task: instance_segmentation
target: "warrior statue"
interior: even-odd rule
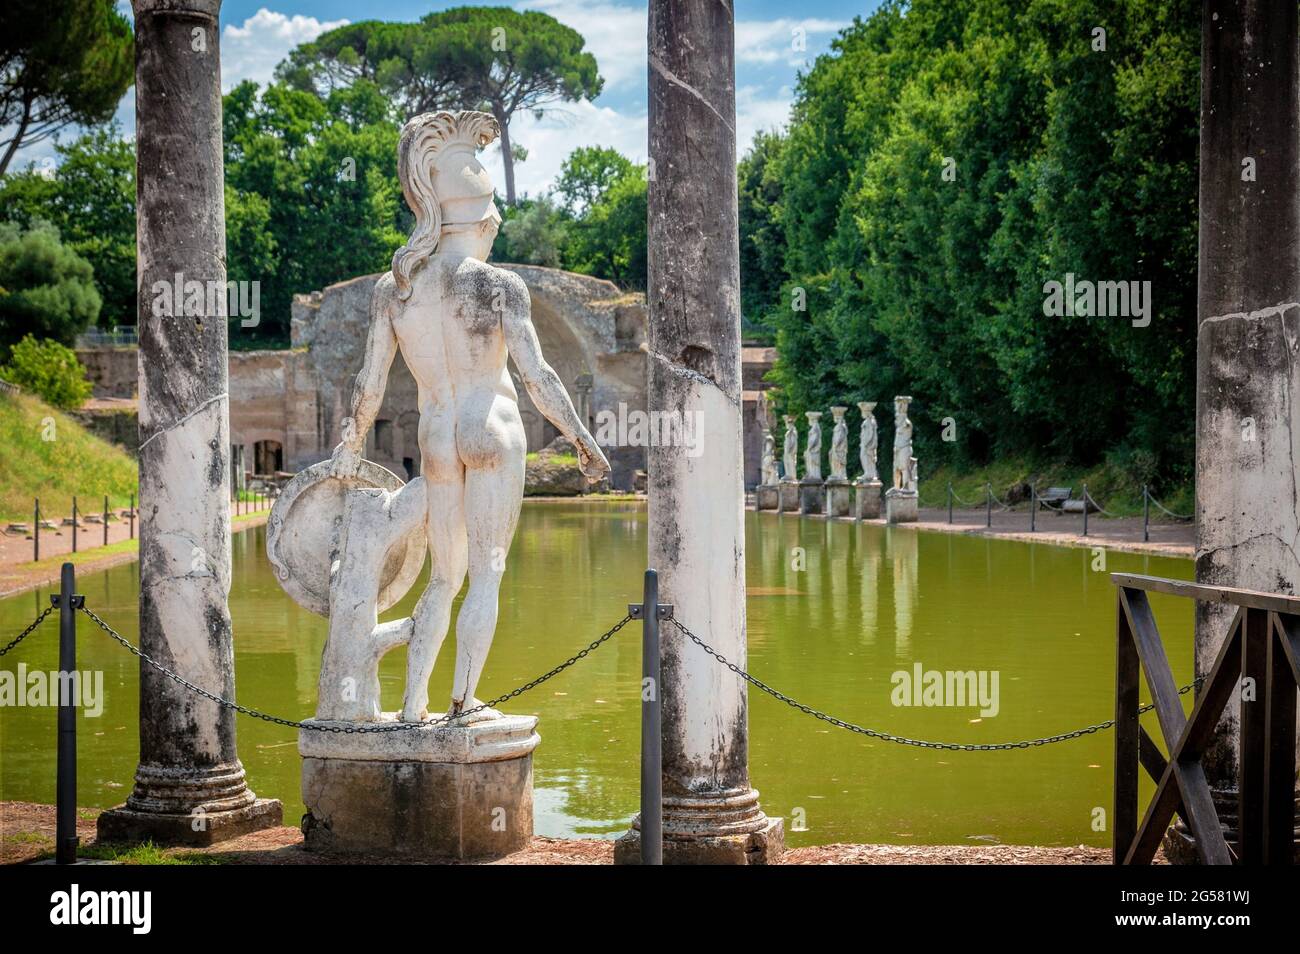
[[[517,275],[485,263],[500,225],[492,182],[475,154],[500,136],[497,119],[477,110],[416,115],[403,126],[398,147],[398,177],[416,223],[407,243],[394,254],[392,268],[375,285],[364,363],[356,382],[351,411],[329,465],[332,476],[345,481],[358,473],[367,436],[380,408],[392,359],[400,351],[417,384],[424,532],[432,562],[428,584],[414,608],[409,637],[405,693],[400,718],[408,723],[428,719],[428,682],[450,624],[452,606],[468,575],[469,586],[456,623],[456,657],[449,714],[481,705],[473,696],[495,633],[502,557],[511,549],[524,491],[526,437],[507,360],[512,359],[535,406],[577,449],[581,471],[591,483],[606,477],[611,467],[574,408],[559,377],[543,357],[531,318],[529,290]]]

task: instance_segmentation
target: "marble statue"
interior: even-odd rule
[[[779,480],[775,457],[775,441],[773,435],[769,429],[764,436],[763,448],[761,460],[761,483],[765,486],[775,486]]]
[[[821,481],[821,431],[820,422],[821,412],[806,412],[806,416],[809,422],[808,436],[805,452],[805,475],[803,483],[809,483]]]
[[[287,506],[268,532],[268,548],[284,586],[312,558],[306,544],[293,551],[291,536],[309,537],[308,524],[335,522],[334,543],[322,529],[315,548],[331,554],[327,607],[331,622],[321,677],[318,719],[380,721],[376,667],[384,651],[407,644],[407,672],[400,721],[428,721],[428,683],[451,622],[453,603],[468,578],[468,588],[456,622],[456,652],[448,718],[481,705],[474,695],[496,630],[502,564],[514,536],[524,489],[526,438],[508,362],[512,361],[536,407],[576,448],[582,473],[592,484],[607,476],[611,468],[542,352],[531,318],[529,293],[521,278],[486,262],[500,223],[492,184],[476,153],[501,135],[497,121],[485,112],[439,112],[418,115],[403,125],[398,146],[398,178],[416,221],[412,232],[374,288],[365,357],[332,459],[299,475],[293,496],[305,502],[313,489],[333,480],[346,504],[322,501],[296,515]],[[361,456],[384,397],[390,365],[399,352],[418,383],[420,475],[406,485]],[[377,614],[410,586],[411,539],[432,558],[429,580],[409,619],[377,624]],[[481,710],[468,721],[502,718],[492,710]]]
[[[895,396],[895,426],[893,464],[893,488],[915,493],[916,487],[913,477],[915,472],[912,454],[912,443],[913,427],[908,417],[908,407],[912,399],[910,396]]]
[[[830,480],[837,481],[847,481],[848,433],[848,427],[844,417],[848,407],[840,406],[831,407],[834,422],[830,455]]]
[[[877,461],[877,451],[878,435],[874,412],[875,402],[858,402],[858,407],[861,413],[862,421],[860,429],[859,458],[862,472],[857,481],[864,483],[878,480]]]
[[[783,454],[784,474],[783,479],[788,482],[796,482],[798,478],[798,469],[797,465],[798,453],[798,434],[795,422],[795,415],[783,415],[786,426],[784,437]]]

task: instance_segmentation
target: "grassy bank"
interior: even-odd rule
[[[1027,482],[1041,491],[1049,487],[1071,487],[1075,498],[1080,497],[1085,483],[1092,499],[1105,510],[1118,516],[1141,516],[1143,507],[1141,478],[1107,463],[1090,468],[1058,463],[1045,463],[1012,457],[980,468],[964,469],[945,465],[922,478],[919,489],[924,505],[943,507],[947,502],[947,488],[950,481],[957,497],[982,506],[985,499],[985,486],[988,481],[996,498],[1007,501],[1013,487]],[[1174,513],[1191,515],[1194,508],[1194,486],[1190,483],[1174,487],[1152,486],[1151,494]],[[1153,505],[1152,519],[1165,519]]]
[[[0,445],[5,449],[0,456],[0,520],[31,523],[33,498],[40,496],[43,510],[53,520],[70,514],[72,495],[77,495],[84,512],[101,511],[105,494],[112,508],[126,507],[137,488],[137,463],[123,450],[90,433],[72,418],[27,394],[15,396],[0,396]]]

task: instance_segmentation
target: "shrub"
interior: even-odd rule
[[[0,368],[0,378],[34,392],[47,403],[59,408],[70,409],[80,407],[92,392],[92,387],[73,351],[60,343],[49,339],[39,340],[28,334],[17,344],[13,346],[8,364]]]

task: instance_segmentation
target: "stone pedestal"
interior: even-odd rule
[[[846,517],[850,515],[852,495],[852,484],[847,480],[828,479],[825,485],[826,491],[826,508],[825,512],[828,517]]]
[[[885,494],[886,523],[892,524],[916,522],[918,518],[918,495],[914,492],[892,489]]]
[[[539,742],[536,716],[504,716],[463,726],[421,728],[349,735],[308,729],[299,730],[299,753],[303,757],[302,790],[307,812],[302,821],[306,850],[331,853],[397,855],[410,859],[458,859],[499,857],[524,848],[533,836],[532,752]],[[358,723],[318,722],[322,725],[354,726]]]
[[[799,497],[799,482],[783,480],[778,486],[778,511],[796,513],[800,510]]]
[[[97,820],[97,839],[104,842],[131,843],[150,841],[159,844],[205,847],[258,830],[281,826],[283,818],[282,804],[278,799],[257,798],[247,786],[242,765],[236,763],[186,771],[142,764],[137,770],[134,791],[126,804],[102,813]]]
[[[857,481],[854,485],[854,517],[858,520],[879,518],[881,511],[881,482],[877,480],[870,481]]]
[[[663,821],[663,864],[744,865],[777,864],[785,848],[783,818],[768,818],[759,808],[757,790],[727,791],[704,797],[665,797]],[[631,830],[615,842],[615,864],[640,864],[640,816],[633,819]]]
[[[799,513],[804,514],[815,514],[819,515],[825,513],[825,506],[826,496],[825,483],[821,479],[809,480],[805,478],[799,482]]]
[[[778,485],[759,485],[756,489],[756,510],[779,510],[780,496]]]

